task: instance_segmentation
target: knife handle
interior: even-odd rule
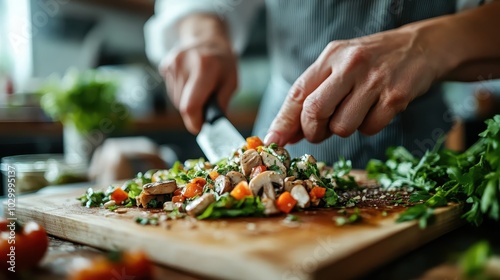
[[[204,111],[205,123],[209,123],[212,124],[217,120],[222,117],[224,117],[224,113],[223,112],[220,108],[217,101],[217,97],[216,94],[212,94],[208,100],[204,108]]]

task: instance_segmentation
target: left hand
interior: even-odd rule
[[[265,140],[266,144],[274,142],[281,146],[299,141],[304,138],[313,143],[321,142],[333,134],[346,138],[357,130],[368,135],[373,135],[381,130],[414,99],[426,92],[432,83],[444,75],[446,64],[426,47],[427,40],[422,40],[419,31],[411,28],[402,28],[350,40],[330,42],[319,57],[297,80],[292,86],[284,103],[272,124]]]

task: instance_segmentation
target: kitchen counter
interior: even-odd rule
[[[500,233],[500,223],[487,223],[480,227],[465,226],[447,234],[371,272],[360,279],[458,279],[458,270],[450,260],[455,255],[480,240],[488,240],[493,247],[496,253],[500,252],[500,241],[498,237]],[[105,252],[83,245],[63,240],[53,237],[49,237],[50,242],[48,251],[39,268],[32,272],[33,277],[28,279],[39,280],[52,280],[65,279],[69,272],[77,263],[105,254]],[[168,279],[185,280],[204,279],[195,275],[158,265],[154,265],[154,271],[155,279]]]

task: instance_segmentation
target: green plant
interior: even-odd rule
[[[60,121],[65,125],[74,125],[79,132],[86,133],[103,127],[121,129],[129,122],[129,114],[124,104],[118,101],[116,94],[116,88],[115,83],[110,76],[96,70],[89,70],[81,72],[71,68],[62,78],[54,75],[40,88],[39,93],[42,95],[41,100],[41,106],[46,113],[54,119]]]

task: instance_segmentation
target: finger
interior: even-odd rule
[[[334,134],[343,137],[348,137],[356,131],[362,123],[370,110],[377,102],[381,89],[380,83],[376,81],[364,83],[362,81],[358,81],[359,86],[354,88],[350,94],[342,101],[335,111],[329,122],[329,130]]]
[[[301,132],[300,116],[302,111],[304,101],[331,73],[330,67],[325,69],[320,61],[317,61],[306,70],[297,80],[292,86],[280,110],[271,125],[267,135],[264,140],[266,144],[276,143],[282,147],[293,139],[296,142],[300,140]]]
[[[203,121],[203,108],[208,98],[214,91],[218,80],[217,76],[219,72],[218,66],[208,63],[201,58],[198,65],[190,75],[182,91],[182,95],[180,101],[180,106],[179,110],[183,119],[185,126],[191,133],[196,134],[200,131]]]
[[[378,100],[378,102],[370,109],[362,123],[359,128],[359,131],[367,135],[373,135],[379,132],[390,123],[395,116],[399,113],[405,110],[409,102],[404,96],[403,94],[398,93],[394,93],[389,95],[387,94]]]
[[[336,73],[332,73],[312,94],[308,96],[304,102],[304,107],[301,114],[300,119],[304,136],[307,140],[313,143],[317,143],[329,137],[332,133],[329,128],[329,123],[331,117],[337,109],[337,107],[342,101],[351,91],[354,83],[354,74],[347,75],[346,77]]]
[[[222,111],[226,114],[230,102],[233,95],[238,86],[238,77],[236,63],[235,61],[230,63],[234,66],[232,66],[230,71],[228,71],[226,75],[221,75],[221,78],[219,82],[220,88],[217,93],[218,97],[218,103]]]

